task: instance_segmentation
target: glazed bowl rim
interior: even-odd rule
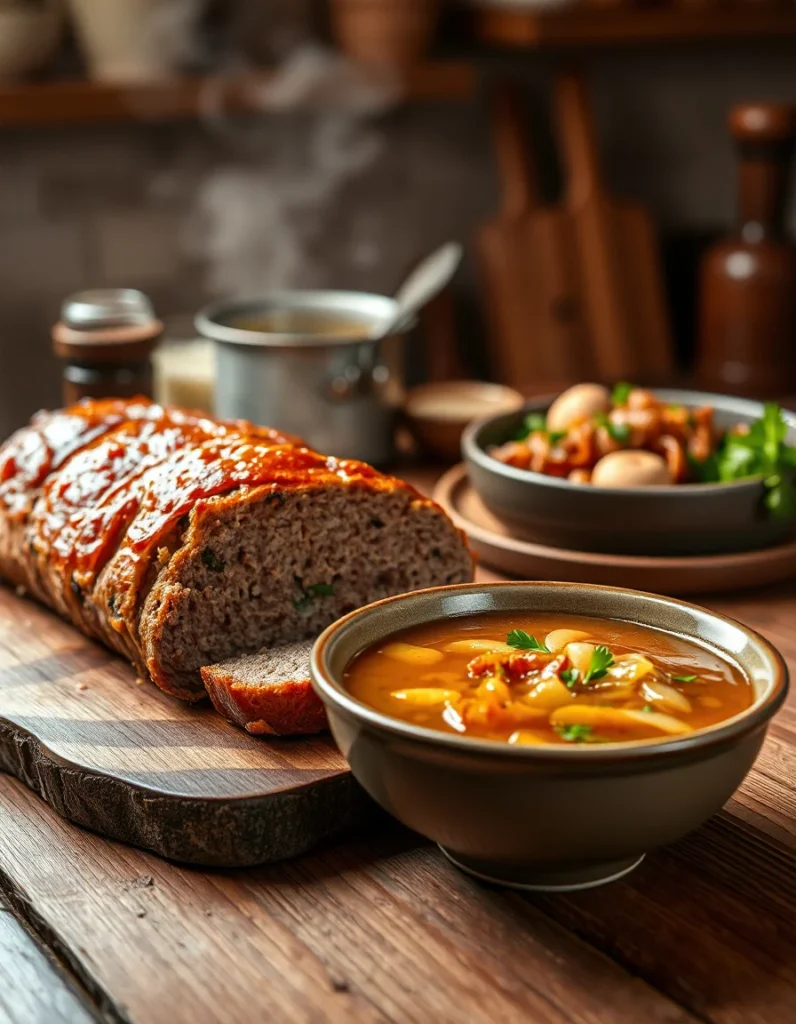
[[[436,587],[386,598],[352,611],[325,629],[313,644],[310,662],[313,689],[323,702],[378,731],[430,747],[472,756],[506,758],[540,764],[607,764],[635,760],[644,761],[691,752],[701,752],[706,748],[738,739],[769,721],[784,702],[789,686],[789,672],[783,657],[773,645],[753,629],[730,617],[692,603],[647,592],[596,584],[538,581],[497,581],[484,583],[477,582]],[[333,677],[327,666],[327,652],[331,643],[355,621],[379,609],[400,603],[411,603],[421,596],[518,588],[555,588],[594,595],[600,593],[629,595],[655,605],[680,607],[710,618],[741,631],[757,648],[771,667],[774,683],[768,693],[731,718],[671,739],[630,741],[617,743],[525,746],[511,745],[504,741],[468,737],[426,728],[384,714],[352,697],[341,682]],[[638,624],[672,633],[639,617]],[[700,638],[676,633],[701,647]],[[381,640],[392,634],[384,631]]]
[[[482,469],[518,483],[540,485],[583,496],[585,487],[591,501],[618,497],[678,499],[699,495],[737,492],[741,488],[759,488],[762,476],[758,475],[727,482],[692,483],[638,488],[620,487],[593,487],[531,470],[520,469],[501,462],[490,455],[479,442],[478,435],[497,420],[512,415],[507,412],[478,419],[469,424],[463,433],[461,448],[464,459],[477,465]],[[721,411],[732,412],[734,407],[742,414],[760,418],[767,403],[751,399],[687,389],[663,388],[650,388],[653,394],[672,399],[689,408],[697,408],[706,403]],[[557,395],[530,397],[521,411],[529,412],[548,407]],[[796,431],[796,414],[785,407],[781,407],[788,426]],[[745,413],[740,412],[740,407],[746,407]],[[688,401],[682,396],[690,396],[692,400]]]

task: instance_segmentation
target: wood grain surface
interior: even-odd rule
[[[27,930],[14,917],[8,906],[0,899],[0,1024],[91,1024],[97,1019],[72,985],[66,980],[58,966],[42,952]]]
[[[189,869],[74,827],[15,779],[0,775],[0,891],[46,945],[55,950],[90,994],[102,1019],[133,1024],[220,1024],[328,1022],[600,1024],[790,1024],[796,1021],[796,691],[772,725],[762,755],[740,790],[719,816],[673,847],[650,854],[637,872],[605,888],[570,895],[528,896],[487,887],[459,873],[428,842],[388,823],[287,863],[232,872]],[[778,646],[796,672],[796,583],[706,598],[705,603],[756,628]]]
[[[167,696],[150,683],[138,684],[130,666],[34,602],[22,599],[0,586],[0,767],[28,783],[65,817],[111,837],[122,839],[183,862],[236,867],[264,862],[306,851],[322,839],[339,834],[363,818],[371,808],[329,736],[269,741],[253,737],[225,722],[209,705],[195,708]]]

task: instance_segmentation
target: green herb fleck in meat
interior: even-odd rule
[[[220,559],[212,549],[207,548],[202,551],[201,558],[204,565],[210,570],[214,572],[223,572],[226,567],[225,563]]]
[[[320,597],[331,596],[334,592],[333,583],[327,583],[323,582],[309,585],[305,588],[302,580],[298,577],[293,577],[301,592],[299,596],[293,601],[295,607],[299,614],[306,615],[312,610],[315,599]]]

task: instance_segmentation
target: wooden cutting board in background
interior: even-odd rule
[[[580,284],[580,293],[592,351],[600,378],[611,381],[627,379],[653,383],[666,381],[674,371],[673,348],[661,266],[654,231],[648,214],[640,204],[615,199],[609,194],[601,173],[594,123],[583,75],[570,69],[557,74],[555,86],[555,111],[567,186],[564,204],[574,235]]]
[[[37,792],[64,817],[111,838],[135,844],[177,861],[209,866],[242,867],[299,855],[324,840],[341,834],[378,812],[354,780],[330,736],[269,740],[255,738],[225,722],[209,705],[192,707],[163,694],[152,683],[137,685],[131,666],[43,608],[0,585],[0,770],[12,773]]]
[[[481,227],[476,240],[492,363],[499,379],[514,386],[550,384],[554,386],[592,375],[594,369],[580,307],[577,256],[566,211],[540,205],[536,175],[523,111],[516,88],[504,81],[495,86],[490,96],[490,116],[502,203],[498,216]]]

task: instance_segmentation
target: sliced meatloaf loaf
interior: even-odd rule
[[[220,664],[201,668],[201,675],[216,710],[231,722],[256,735],[287,735],[317,733],[327,728],[326,709],[311,687],[309,666],[312,641],[301,641],[275,647],[255,654],[245,655]]]
[[[206,695],[199,668],[242,653],[310,637],[346,611],[372,600],[421,587],[471,579],[473,562],[462,537],[441,510],[409,486],[357,462],[336,460],[302,448],[294,438],[244,423],[219,423],[200,414],[136,401],[85,402],[59,413],[42,414],[0,448],[0,572],[13,582],[22,583],[84,630],[121,652],[165,690],[190,701]]]

